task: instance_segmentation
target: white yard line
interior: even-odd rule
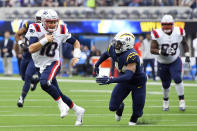
[[[76,127],[73,125],[7,125],[5,126],[0,126],[0,128],[19,128],[34,127]],[[142,124],[140,125],[135,125],[138,127],[142,127],[140,126],[147,127],[196,127],[197,125],[197,124],[170,124],[172,125],[168,124],[163,125],[159,124],[161,125],[146,124],[142,125]],[[81,128],[86,127],[125,127],[132,128],[125,124],[126,125],[119,125],[115,124],[109,125],[88,125],[84,124]]]
[[[44,117],[48,116],[48,117],[52,116],[56,116],[59,117],[59,113],[55,114],[33,114],[27,113],[29,114],[0,114],[0,117],[37,117],[41,116],[39,117]],[[184,116],[188,116],[193,117],[191,116],[196,117],[197,115],[197,114],[143,114],[143,116],[169,116],[167,117],[174,116],[182,116],[180,117]],[[115,115],[113,113],[109,114],[87,114],[86,112],[85,117],[110,117]],[[71,113],[67,116],[76,116],[75,114]],[[131,114],[124,114],[124,116],[131,116]]]
[[[56,79],[60,82],[67,82],[82,83],[96,83],[95,80],[79,80],[65,79]],[[22,79],[18,77],[0,77],[0,80],[17,80],[17,81]],[[160,85],[161,87],[161,82],[147,82],[147,85]],[[184,83],[185,86],[192,86],[193,88],[193,86],[197,87],[197,83],[193,84],[189,83]],[[173,86],[176,84],[172,83]]]

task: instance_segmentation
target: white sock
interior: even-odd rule
[[[57,100],[55,101],[59,104],[63,102],[62,98],[61,97]]]
[[[162,88],[163,92],[163,98],[168,98],[169,96],[170,87],[166,89],[164,88]]]
[[[178,84],[175,84],[176,91],[178,95],[179,96],[184,95],[184,89],[183,82],[182,82]]]
[[[72,108],[72,109],[75,113],[77,111],[79,106],[78,107],[75,103]]]

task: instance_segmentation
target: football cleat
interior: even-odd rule
[[[81,107],[78,107],[78,110],[76,112],[76,116],[77,116],[75,124],[75,126],[81,126],[83,123],[83,118],[85,111],[85,109]]]
[[[59,104],[58,102],[58,106],[60,111],[60,117],[63,118],[67,115],[68,115],[69,108],[64,102],[60,102]]]
[[[131,121],[127,124],[130,126],[135,126],[137,124],[135,122],[131,122]]]
[[[35,78],[34,82],[32,83],[31,84],[31,91],[34,91],[36,88],[39,81],[39,78]]]
[[[167,101],[163,100],[163,111],[168,111],[169,109],[169,100]]]
[[[116,121],[120,121],[122,116],[118,116],[115,112],[115,119]]]
[[[115,119],[116,121],[120,121],[121,119],[124,108],[124,103],[121,103],[118,110],[116,111],[115,115]]]
[[[21,95],[17,103],[17,105],[19,108],[23,107],[24,101],[23,97]]]
[[[181,111],[185,111],[186,105],[185,106],[185,101],[184,100],[180,100],[179,103],[179,110]]]

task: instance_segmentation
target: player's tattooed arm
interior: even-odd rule
[[[24,27],[22,27],[18,32],[17,31],[15,35],[15,39],[18,43],[19,40],[21,40],[21,35],[24,35],[26,33],[27,29]]]
[[[182,43],[184,51],[184,53],[188,52],[189,54],[189,47],[186,41],[185,37],[183,37],[183,39],[181,43]]]
[[[156,55],[160,55],[160,50],[159,49],[158,42],[156,40],[152,40],[150,51],[151,53]]]

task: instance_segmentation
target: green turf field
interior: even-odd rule
[[[186,102],[187,108],[185,112],[178,111],[178,98],[173,85],[170,93],[170,112],[163,112],[161,106],[162,108],[162,95],[160,82],[156,82],[149,81],[147,85],[147,91],[146,104],[144,110],[144,116],[138,120],[139,125],[134,127],[129,127],[128,124],[129,119],[132,112],[131,103],[131,96],[128,96],[125,102],[126,107],[124,111],[122,119],[119,123],[114,120],[114,113],[108,110],[108,105],[113,84],[106,86],[100,86],[95,83],[92,78],[85,78],[81,81],[77,81],[81,77],[74,78],[74,80],[69,78],[69,81],[65,81],[66,79],[60,79],[59,85],[62,91],[68,96],[77,104],[84,107],[86,110],[84,118],[84,125],[81,127],[74,127],[75,119],[75,115],[72,110],[69,111],[69,115],[62,119],[59,116],[59,110],[56,103],[48,94],[41,90],[40,86],[33,92],[30,91],[26,98],[25,103],[23,108],[18,108],[16,104],[21,92],[22,88],[23,82],[19,80],[15,80],[16,77],[6,78],[0,77],[0,131],[6,130],[17,131],[21,130],[22,131],[66,131],[78,130],[81,131],[118,131],[135,130],[165,131],[169,130],[180,131],[197,131],[197,82],[186,82],[185,91]],[[16,79],[20,79],[19,77]]]

